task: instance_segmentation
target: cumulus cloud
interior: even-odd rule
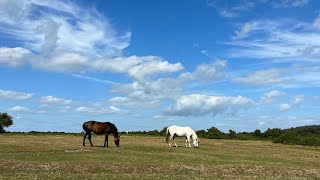
[[[17,92],[13,91],[9,91],[1,90],[0,88],[0,98],[6,99],[19,100],[24,100],[31,99],[33,96],[33,94],[27,93]]]
[[[280,91],[274,90],[276,91],[271,91],[264,94],[261,98],[260,102],[265,104],[268,103],[272,103],[275,99],[276,97],[284,95],[285,93]]]
[[[32,53],[28,50],[20,47],[12,48],[4,47],[0,47],[0,64],[6,65],[12,67],[18,67],[25,64]]]
[[[256,85],[266,85],[278,83],[285,81],[280,77],[281,73],[284,72],[284,69],[270,69],[268,70],[263,70],[257,71],[246,76],[238,77],[233,78],[233,81],[239,83],[251,84]]]
[[[54,50],[57,46],[58,35],[58,31],[60,26],[60,24],[49,18],[44,24],[38,26],[36,31],[44,35],[44,42],[42,46],[42,52],[46,53],[46,54]]]
[[[48,104],[53,104],[51,103],[60,104],[69,104],[73,101],[72,100],[68,100],[61,98],[59,98],[51,96],[45,96],[41,98],[41,103]]]
[[[152,94],[149,94],[143,91],[135,91],[131,93],[127,95],[129,96],[123,97],[123,96],[111,98],[109,101],[112,104],[121,105],[131,107],[137,107],[142,108],[140,107],[148,108],[158,106],[160,102],[158,97]]]
[[[131,32],[122,32],[114,28],[110,21],[93,8],[83,8],[70,1],[55,1],[51,2],[47,1],[29,0],[15,1],[17,0],[8,1],[1,1],[0,14],[0,34],[10,40],[14,40],[20,43],[20,47],[0,47],[0,64],[13,67],[25,65],[30,65],[36,68],[57,72],[85,73],[89,71],[100,72],[125,73],[135,80],[140,81],[144,81],[149,80],[156,75],[181,71],[183,67],[180,62],[173,63],[156,56],[123,56],[123,50],[129,46],[131,38]],[[34,18],[35,14],[37,18]]]
[[[135,81],[129,84],[116,84],[111,87],[111,92],[128,94],[127,96],[123,96],[117,97],[110,99],[110,102],[127,106],[136,107],[140,104],[139,108],[140,107],[146,107],[147,104],[153,106],[158,105],[161,100],[165,99],[174,100],[179,97],[183,94],[183,90],[187,83],[191,81],[196,81],[204,83],[210,83],[215,82],[224,78],[226,73],[225,70],[227,65],[227,61],[221,60],[217,60],[209,63],[204,63],[200,65],[192,72],[187,72],[181,73],[178,77],[174,78],[161,78],[154,80],[150,80],[140,81]]]
[[[9,108],[8,111],[13,112],[31,112],[31,110],[29,108],[21,106],[14,106],[16,107]]]
[[[280,111],[286,111],[290,109],[295,107],[299,107],[299,105],[303,102],[304,98],[304,95],[299,95],[292,97],[292,98],[290,103],[285,103],[280,105]]]
[[[290,104],[284,103],[286,104],[281,104],[280,107],[280,111],[285,111],[289,110],[292,106]]]
[[[223,60],[218,60],[208,63],[201,64],[193,71],[191,75],[191,79],[199,80],[205,82],[215,82],[215,81],[223,79],[226,75],[226,73],[227,61]]]
[[[186,95],[179,98],[174,104],[174,105],[167,109],[165,113],[170,115],[187,116],[204,116],[210,114],[214,116],[223,113],[228,112],[235,113],[242,109],[246,109],[253,106],[255,103],[254,101],[248,98],[240,96],[235,97],[219,96],[211,96],[200,94],[193,94],[189,95]]]

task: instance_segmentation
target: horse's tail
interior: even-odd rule
[[[170,135],[169,128],[167,128],[166,133],[166,143],[169,143],[169,139]]]

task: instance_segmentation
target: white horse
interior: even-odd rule
[[[186,147],[191,147],[190,142],[190,138],[192,135],[193,143],[194,147],[199,147],[199,143],[197,134],[195,132],[192,128],[188,127],[184,127],[173,125],[174,126],[169,126],[166,131],[166,141],[169,145],[170,148],[171,146],[170,140],[174,140],[175,146],[176,148],[177,146],[177,145],[175,141],[175,137],[178,136],[186,136]]]

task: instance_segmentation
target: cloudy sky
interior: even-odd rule
[[[219,0],[133,1],[129,0],[69,1],[19,0],[0,0],[0,112],[7,112],[14,117],[14,125],[7,129],[11,131],[53,131],[82,132],[82,123],[87,120],[109,121],[115,123],[121,131],[160,130],[164,127],[172,124],[190,126],[197,130],[214,126],[224,131],[232,129],[238,132],[277,127],[283,128],[320,123],[320,2],[315,0],[247,0],[231,1]]]

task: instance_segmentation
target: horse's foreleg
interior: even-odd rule
[[[91,132],[88,137],[89,140],[92,147],[93,147],[93,145],[91,139]]]
[[[108,146],[108,134],[105,135],[104,147],[106,147],[106,142],[107,144],[107,148]]]
[[[185,137],[187,138],[186,140],[187,144],[186,142],[186,147],[190,147],[191,147],[190,140],[190,136]],[[188,145],[189,142],[189,146]]]
[[[186,136],[186,147],[188,147],[188,140]]]
[[[171,141],[172,141],[174,136],[170,135],[169,143],[169,147],[173,147],[171,145]]]
[[[85,146],[85,141],[87,134],[85,134],[83,140],[83,146]]]
[[[175,140],[175,136],[173,136],[173,140],[174,140],[175,147],[178,147]]]

